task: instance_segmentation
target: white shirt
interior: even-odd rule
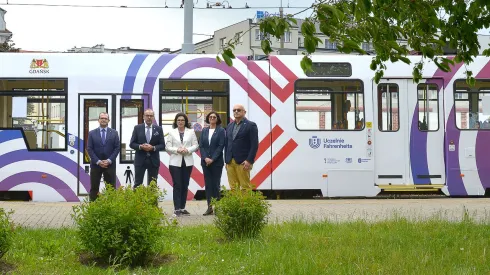
[[[211,139],[215,130],[216,129],[211,129],[210,127],[209,131],[208,136],[209,145],[211,143]]]

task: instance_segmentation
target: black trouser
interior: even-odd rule
[[[101,179],[102,174],[104,178],[104,181],[110,184],[115,188],[116,188],[116,166],[117,165],[113,164],[107,168],[103,168],[99,166],[92,168],[91,167],[90,178],[91,185],[90,189],[89,196],[90,201],[95,201],[99,192]]]
[[[186,166],[185,162],[183,157],[182,162],[182,166],[180,167],[170,165],[169,168],[171,175],[173,183],[173,195],[174,209],[176,210],[185,209],[189,184],[191,172],[192,172],[193,166]]]
[[[150,158],[148,156],[147,159],[146,157],[142,166],[135,166],[135,181],[134,188],[135,188],[142,184],[146,169],[147,171],[148,169],[148,174],[147,181],[148,187],[153,177],[157,182],[158,178],[158,172],[159,168],[158,166],[154,166]]]
[[[220,182],[223,170],[223,166],[217,166],[213,164],[209,165],[211,166],[202,165],[205,183],[205,189],[208,206],[209,207],[211,203],[211,199],[215,197],[218,201],[220,198]]]

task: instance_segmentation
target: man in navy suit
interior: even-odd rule
[[[109,120],[109,116],[106,112],[99,113],[99,127],[89,132],[88,139],[87,150],[91,160],[90,161],[91,170],[90,174],[91,184],[91,188],[89,194],[90,201],[95,201],[99,192],[101,178],[102,174],[104,177],[104,181],[112,185],[113,188],[116,188],[116,159],[120,150],[120,139],[117,131],[108,127]]]
[[[258,148],[258,129],[256,124],[245,117],[246,111],[244,106],[238,104],[233,107],[233,112],[235,120],[227,126],[226,133],[225,156],[226,168],[230,186],[232,189],[240,187],[245,188],[251,187],[250,176],[250,172],[253,166]]]
[[[130,142],[130,147],[135,150],[135,160],[134,164],[135,168],[135,181],[134,188],[135,188],[142,184],[144,176],[146,170],[148,170],[148,185],[154,178],[156,182],[158,178],[158,172],[160,164],[160,151],[165,150],[165,144],[164,135],[162,127],[153,124],[154,114],[153,110],[147,109],[144,113],[144,123],[135,126],[132,135]]]

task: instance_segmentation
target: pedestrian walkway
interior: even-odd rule
[[[437,216],[449,220],[461,220],[465,212],[477,220],[490,222],[490,198],[457,199],[453,198],[439,198],[435,199],[359,199],[337,200],[275,200],[269,201],[271,205],[271,213],[269,221],[274,223],[293,220],[318,221],[327,219],[341,222],[361,219],[369,221],[380,221],[397,215],[409,218],[426,218]],[[28,202],[5,202],[0,202],[0,206],[7,211],[14,210],[12,220],[18,225],[30,228],[49,228],[72,227],[74,223],[71,216],[73,212],[72,207],[79,204],[62,202],[56,203]],[[189,201],[186,206],[191,215],[177,218],[182,226],[206,224],[212,224],[214,216],[202,216],[207,207],[205,201]],[[169,201],[160,202],[160,207],[170,216],[173,210],[173,203]]]

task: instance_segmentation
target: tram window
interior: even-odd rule
[[[438,85],[434,84],[428,84],[424,83],[417,86],[418,105],[417,104],[418,112],[418,129],[421,131],[437,131],[439,128],[439,114],[438,109],[439,105],[438,100],[439,100]]]
[[[364,129],[364,94],[362,81],[358,80],[328,80],[320,79],[311,80],[302,79],[295,82],[295,122],[297,130],[320,130],[337,131],[360,130]]]
[[[83,120],[84,124],[84,164],[90,163],[90,157],[87,150],[88,138],[88,134],[90,130],[95,129],[100,126],[98,120],[101,112],[108,112],[108,99],[85,99],[84,102],[84,113],[83,111],[84,116]],[[113,119],[110,116],[109,119]]]
[[[188,117],[192,127],[199,139],[203,127],[206,127],[205,119],[207,114],[212,111],[216,112],[220,115],[222,123],[222,127],[226,127],[228,123],[229,111],[229,80],[204,80],[182,79],[160,79],[160,108],[161,113],[160,117],[163,130],[167,133],[172,129],[172,125],[176,114],[180,112],[185,113]]]
[[[67,81],[62,79],[0,79],[0,127],[9,128],[22,128],[26,141],[26,146],[30,150],[66,151],[67,147],[66,137],[67,133],[66,120],[66,93]]]
[[[120,129],[119,133],[121,138],[120,155],[120,163],[132,163],[134,160],[134,150],[130,148],[130,141],[132,133],[134,126],[143,123],[144,108],[142,99],[120,99]]]
[[[490,99],[490,81],[482,80],[477,80],[474,87],[470,87],[466,82],[466,80],[460,79],[455,81],[454,86],[455,115],[456,125],[457,128],[463,130],[490,130],[490,109],[487,105]]]
[[[380,131],[395,132],[399,130],[399,90],[398,85],[390,83],[378,84],[378,127]]]
[[[203,127],[209,126],[205,122],[206,115],[212,111],[218,112],[221,118],[222,123],[222,127],[226,127],[227,123],[226,119],[228,106],[228,101],[227,97],[209,96],[210,97],[202,96],[161,96],[161,124],[165,133],[167,133],[172,129],[172,125],[176,114],[181,112],[187,115],[192,128],[194,129],[198,138]]]

